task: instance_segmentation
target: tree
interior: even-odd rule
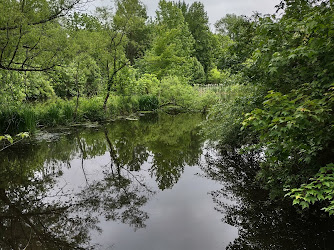
[[[219,20],[215,23],[216,31],[223,36],[227,36],[234,42],[230,44],[229,50],[232,58],[233,58],[233,63],[231,63],[232,60],[229,60],[228,64],[234,72],[240,71],[241,67],[241,63],[245,62],[246,59],[250,57],[250,56],[253,51],[253,39],[255,35],[256,15],[253,20],[244,16],[238,16],[234,14],[227,14],[225,17]]]
[[[2,12],[0,19],[0,69],[15,71],[46,71],[56,66],[67,41],[66,34],[59,24],[58,19],[68,13],[81,0],[60,0],[50,2],[43,0],[27,0],[15,1],[5,0],[0,2],[0,8]]]
[[[146,23],[148,17],[147,14],[146,7],[138,0],[118,0],[116,3],[116,12],[113,18],[114,24],[117,29],[122,29],[126,27],[125,33],[127,37],[127,44],[125,48],[127,57],[130,61],[132,66],[133,64],[134,66],[135,60],[143,56],[145,51],[148,47],[150,43],[150,27]]]
[[[195,40],[193,56],[196,57],[203,67],[205,74],[207,75],[209,71],[213,66],[214,56],[214,50],[215,50],[214,46],[213,35],[209,27],[209,19],[205,10],[203,3],[199,2],[195,2],[190,5],[190,7],[183,2],[179,2],[178,5],[182,12],[184,16],[186,22],[189,28],[189,30]]]
[[[151,49],[146,54],[142,62],[145,71],[155,74],[160,79],[167,76],[172,75],[178,76],[187,80],[193,80],[195,71],[194,68],[198,71],[196,73],[203,71],[202,66],[200,69],[196,68],[196,60],[192,57],[194,40],[190,32],[180,9],[173,3],[163,0],[159,2],[159,9],[157,12],[157,16],[156,35],[153,41]]]
[[[294,200],[294,204],[298,204],[304,209],[317,202],[330,214],[334,214],[334,196],[331,190],[333,183],[331,174],[333,170],[333,145],[334,141],[333,132],[333,107],[333,58],[334,54],[333,39],[329,34],[333,33],[333,9],[329,1],[303,1],[304,4],[295,9],[292,1],[284,1],[287,7],[285,14],[278,21],[269,17],[262,18],[256,33],[256,41],[262,46],[255,50],[248,62],[247,69],[253,76],[253,80],[270,90],[263,103],[247,115],[243,123],[245,128],[250,126],[250,130],[259,134],[257,147],[264,149],[265,159],[262,163],[259,175],[265,184],[270,189],[273,196],[283,196],[286,191]],[[299,13],[304,13],[303,17]]]
[[[103,106],[103,110],[106,111],[107,109],[107,103],[111,93],[111,91],[116,89],[117,81],[117,76],[125,67],[129,65],[128,59],[126,58],[125,49],[127,42],[126,32],[127,28],[127,22],[123,22],[123,26],[116,27],[118,26],[113,25],[112,13],[108,9],[104,8],[98,8],[96,14],[101,24],[101,29],[95,39],[95,44],[99,44],[95,48],[94,57],[97,63],[101,70],[101,74],[104,81],[106,85],[105,96]]]
[[[96,95],[101,91],[101,70],[98,66],[96,60],[98,53],[99,44],[96,43],[100,36],[102,25],[96,17],[91,15],[73,12],[65,21],[68,44],[68,50],[65,58],[63,58],[64,65],[54,68],[54,70],[48,74],[53,83],[53,87],[57,95],[57,96],[70,98],[78,95],[78,91],[89,97]]]

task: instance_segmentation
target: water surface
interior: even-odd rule
[[[174,116],[166,115],[149,114],[136,121],[118,121],[110,124],[73,128],[62,128],[41,132],[29,141],[9,148],[0,154],[1,177],[0,196],[0,204],[1,236],[0,249],[90,249],[149,250],[190,249],[194,250],[237,249],[332,249],[334,236],[333,232],[333,220],[311,212],[300,214],[287,203],[268,201],[267,193],[252,182],[257,168],[257,155],[248,155],[240,156],[234,149],[216,150],[199,134],[200,124],[203,119],[202,115],[184,114]]]

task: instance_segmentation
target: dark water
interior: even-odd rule
[[[257,168],[257,157],[253,155],[239,155],[237,149],[227,148],[218,150],[209,145],[199,133],[202,116],[185,114],[173,116],[163,115],[147,115],[138,121],[119,121],[108,125],[92,126],[84,128],[62,129],[40,133],[29,141],[19,145],[15,145],[0,153],[1,184],[0,189],[0,249],[65,249],[174,250],[257,249],[334,249],[334,225],[333,220],[312,211],[301,213],[285,202],[275,202],[267,199],[267,193],[255,185],[253,181]]]

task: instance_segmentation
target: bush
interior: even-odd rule
[[[184,108],[190,108],[195,100],[196,96],[196,92],[191,86],[186,83],[182,82],[180,78],[176,77],[167,77],[163,79],[162,80],[160,86],[160,103],[163,105],[169,104],[174,105],[180,106]]]
[[[104,101],[102,97],[94,97],[92,98],[88,98],[90,99],[84,98],[80,99],[79,106],[78,117],[80,121],[80,117],[81,118],[93,121],[100,121],[105,120],[106,116],[105,112],[102,107],[103,107],[103,103]]]
[[[219,70],[218,70],[216,66],[215,68],[211,69],[208,74],[208,82],[212,84],[219,84],[220,82],[221,74]]]
[[[40,106],[39,109],[39,117],[38,121],[40,125],[50,126],[54,126],[61,123],[62,119],[61,114],[62,104],[58,101],[54,102],[45,103],[45,104]]]
[[[20,131],[27,131],[32,132],[36,129],[37,117],[37,116],[34,110],[31,106],[25,104],[21,104],[21,105],[14,107],[2,107],[0,113],[0,133],[4,133],[15,134],[19,132]]]
[[[206,112],[214,105],[219,101],[219,95],[216,93],[212,91],[207,91],[205,92],[200,94],[199,97],[199,102],[198,100],[196,109],[200,110],[204,113]],[[198,88],[197,91],[199,91]]]
[[[144,74],[138,79],[136,83],[137,87],[137,93],[140,95],[155,95],[158,93],[159,89],[159,81],[156,76],[149,74]]]
[[[306,183],[319,169],[333,162],[334,121],[332,112],[334,104],[334,86],[318,97],[309,95],[309,93],[317,93],[318,91],[312,84],[306,84],[303,86],[285,95],[279,92],[270,91],[266,98],[261,109],[257,108],[247,114],[243,123],[244,127],[258,133],[260,138],[254,147],[261,148],[265,156],[265,160],[261,164],[261,170],[258,175],[264,182],[264,183],[271,191],[272,196],[283,194],[283,188],[288,188]],[[306,196],[305,200],[307,204],[301,204],[304,208],[312,201],[306,200]],[[328,197],[328,201],[334,201],[333,195]],[[333,186],[333,179],[326,184]],[[315,179],[322,176],[318,175]],[[320,177],[319,184],[322,179]]]
[[[159,108],[159,101],[157,97],[156,96],[148,95],[142,95],[144,96],[140,96],[138,101],[139,105],[139,110],[146,111],[151,111]]]
[[[130,114],[139,110],[139,106],[138,99],[136,96],[122,96],[118,98],[119,114],[122,115],[126,115]]]
[[[159,101],[162,106],[166,105],[170,105],[179,106],[186,110],[197,111],[205,111],[210,106],[217,101],[217,95],[211,91],[203,94],[198,88],[195,88],[188,84],[183,82],[177,77],[169,77],[165,78],[161,81],[160,88],[161,89]]]
[[[252,110],[262,100],[259,89],[252,85],[241,85],[237,84],[228,86],[222,88],[221,100],[211,108],[206,122],[205,121],[206,127],[205,134],[211,138],[215,139],[219,138],[222,144],[229,143],[233,143],[236,141],[241,144],[244,143],[243,138],[251,136],[240,132],[241,123],[244,119],[243,114]]]

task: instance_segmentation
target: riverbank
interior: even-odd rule
[[[186,112],[206,112],[210,106],[212,106],[216,100],[215,98],[206,98],[212,93],[200,94],[194,89],[193,95],[185,97],[181,95],[176,99],[173,95],[169,98],[163,98],[151,95],[131,96],[112,96],[107,103],[106,110],[103,109],[104,98],[97,96],[91,98],[83,97],[77,101],[76,98],[68,100],[57,98],[45,102],[31,103],[19,103],[2,105],[0,113],[0,134],[14,134],[22,131],[26,131],[32,133],[37,130],[44,127],[67,126],[89,122],[97,122],[101,123],[123,119],[137,119],[141,113],[150,112],[165,112],[170,114],[174,114]]]

